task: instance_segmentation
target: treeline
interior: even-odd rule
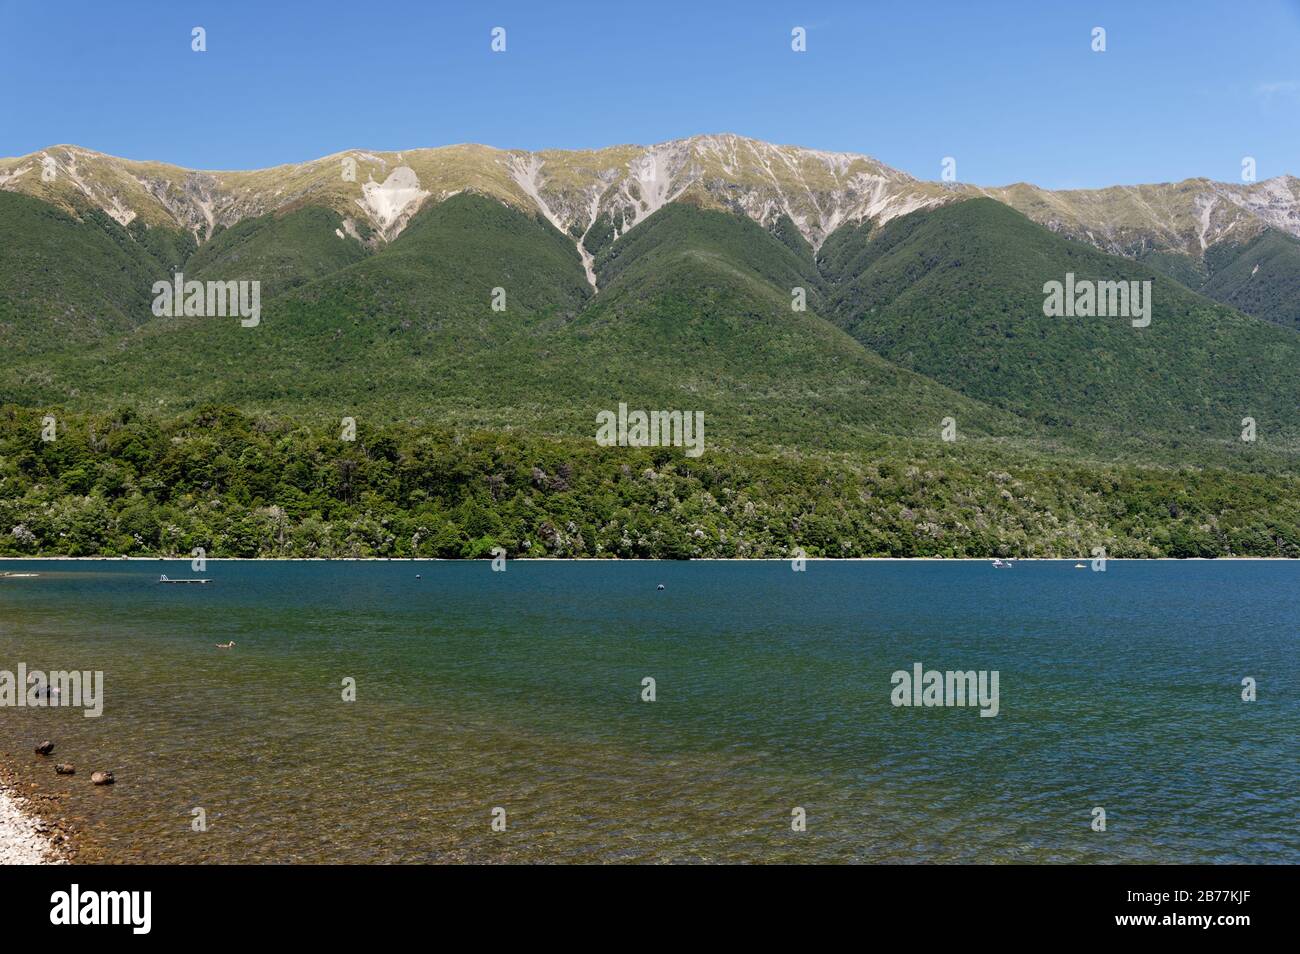
[[[1293,473],[1069,463],[971,444],[923,449],[901,444],[868,458],[754,454],[710,447],[701,458],[687,458],[677,449],[602,448],[589,441],[411,425],[357,426],[354,440],[345,440],[341,423],[328,428],[249,416],[231,407],[210,407],[173,419],[151,418],[132,411],[96,415],[0,406],[0,556],[185,556],[200,546],[212,557],[485,557],[500,546],[512,557],[788,557],[801,549],[810,556],[1077,557],[1103,545],[1111,557],[1240,555],[1300,557],[1300,479]]]

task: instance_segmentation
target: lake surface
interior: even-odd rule
[[[1110,562],[1105,573],[1073,569],[1071,562],[1024,562],[1002,571],[981,562],[811,562],[798,574],[786,563],[510,562],[502,573],[483,562],[208,562],[209,586],[159,586],[157,576],[193,577],[187,562],[3,561],[0,571],[40,573],[40,577],[0,579],[0,668],[103,670],[106,686],[101,719],[70,709],[0,708],[0,750],[39,791],[67,791],[62,813],[84,830],[82,860],[192,862],[667,862],[1300,862],[1300,564],[1277,562]],[[891,674],[920,662],[928,669],[999,671],[999,715],[982,719],[977,708],[892,706]],[[114,770],[117,785],[92,787],[90,772]],[[1257,679],[1258,701],[1242,702],[1242,677]],[[31,754],[39,738],[56,741],[53,759]],[[1107,831],[1092,831],[1093,807],[1106,809]],[[192,831],[193,808],[205,809],[208,831]],[[55,777],[52,762],[74,762],[76,776]],[[806,810],[807,831],[792,831],[793,808]],[[655,679],[656,701],[641,701],[643,678]],[[506,831],[492,831],[493,808],[505,808]],[[344,678],[356,679],[356,701],[342,701]]]

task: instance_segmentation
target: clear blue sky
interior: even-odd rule
[[[1115,3],[1080,0],[904,0],[816,3],[690,0],[495,3],[182,0],[0,0],[0,155],[20,155],[64,141],[127,157],[212,169],[239,169],[302,161],[349,148],[397,149],[471,141],[527,149],[594,147],[727,131],[778,142],[865,153],[920,177],[938,179],[942,156],[954,156],[960,180],[992,185],[1024,180],[1056,188],[1174,180],[1200,175],[1235,181],[1244,154],[1257,158],[1259,178],[1300,170],[1300,0],[1129,0]],[[1107,29],[1107,52],[1092,53],[1090,34],[1095,25]],[[790,30],[807,27],[808,52],[791,52]],[[490,53],[490,29],[507,29],[507,52]],[[208,52],[191,52],[190,30],[206,27]]]

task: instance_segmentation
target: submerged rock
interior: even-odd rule
[[[43,755],[48,755],[54,750],[54,743],[49,740],[45,740],[36,745],[34,750],[36,754]]]
[[[112,772],[93,772],[91,778],[92,783],[96,785],[105,785],[112,784],[116,781]]]

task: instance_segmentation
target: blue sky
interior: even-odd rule
[[[1175,180],[1198,175],[1236,181],[1243,155],[1257,158],[1259,178],[1300,171],[1300,0],[1149,0],[1114,3],[1054,0],[798,3],[657,0],[653,2],[406,3],[103,0],[63,2],[0,0],[0,155],[20,155],[64,141],[127,157],[212,169],[252,168],[310,159],[349,148],[398,149],[470,141],[515,148],[572,148],[652,142],[706,132],[733,132],[781,143],[866,153],[922,178],[938,179],[943,156],[956,157],[959,180],[992,185],[1028,180],[1054,189]],[[807,28],[808,52],[789,48],[793,26]],[[505,27],[507,52],[490,52],[490,30]],[[207,53],[190,50],[193,26],[207,29]],[[1107,52],[1091,51],[1091,30],[1106,28]]]

